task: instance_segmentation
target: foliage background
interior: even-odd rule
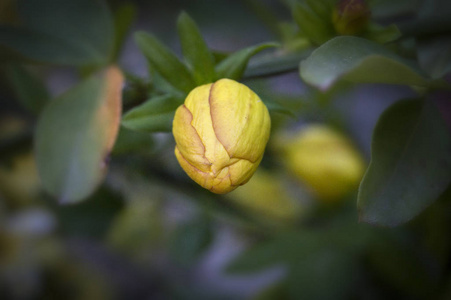
[[[384,26],[397,23],[402,38],[393,27],[386,31],[386,49],[366,35],[364,41],[349,39],[339,45],[344,51],[328,42],[335,34],[322,38],[314,21],[305,25],[302,10],[288,9],[295,1],[70,1],[62,6],[56,1],[31,1],[17,13],[15,1],[4,1],[0,6],[1,103],[0,120],[0,225],[0,295],[6,299],[72,298],[241,299],[448,299],[451,295],[451,208],[449,188],[450,175],[449,92],[449,19],[446,1],[369,1],[373,20]],[[177,23],[181,11],[186,11],[195,22],[218,60],[226,53],[277,40],[283,47],[266,49],[252,58],[241,81],[258,93],[271,111],[273,133],[261,167],[253,180],[230,195],[218,196],[201,189],[182,172],[173,155],[173,135],[154,131],[170,131],[171,112],[184,100],[176,91],[174,97],[164,98],[173,89],[162,80],[162,73],[133,35],[139,31],[150,32],[181,57]],[[374,164],[388,168],[373,172],[377,187],[386,187],[384,198],[369,188],[360,191],[359,208],[363,222],[358,222],[357,186],[331,203],[318,200],[305,182],[299,181],[286,167],[282,147],[297,131],[315,123],[326,124],[349,138],[368,164],[377,152],[382,159]],[[327,89],[331,65],[338,66],[339,57],[360,49],[386,57],[366,65],[345,65],[355,73]],[[124,115],[147,102],[152,104],[134,114],[146,116],[144,123],[132,123],[124,116],[116,140],[115,130],[119,125],[114,108],[121,107]],[[99,77],[91,77],[115,61],[125,75],[122,102],[111,95],[120,95],[121,77],[110,70]],[[391,181],[385,181],[392,165],[400,164]],[[284,36],[274,21],[289,22]],[[414,61],[415,67],[404,69],[404,59]],[[381,152],[371,148],[383,140]],[[434,103],[433,109],[423,109],[423,103]],[[387,122],[375,126],[383,113]],[[328,67],[321,74],[317,61]],[[183,88],[184,81],[169,73]],[[396,162],[398,152],[408,153]],[[298,1],[310,8],[312,1]]]

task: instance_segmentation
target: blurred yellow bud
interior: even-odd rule
[[[325,202],[333,202],[338,200],[357,187],[364,173],[366,165],[360,154],[346,137],[330,128],[323,125],[312,125],[300,131],[292,138],[287,141],[283,142],[284,158],[288,169],[309,187],[319,200]]]
[[[215,193],[221,194],[229,192],[246,183],[252,176],[261,161],[270,133],[270,118],[267,108],[258,96],[246,86],[230,79],[221,79],[214,83],[200,86],[191,91],[183,104],[176,111],[173,123],[173,133],[176,143],[175,154],[182,168],[193,180],[203,187]]]
[[[34,200],[38,194],[40,189],[40,184],[34,157],[31,153],[23,153],[15,156],[12,160],[12,166],[8,167],[0,166],[0,194],[18,205],[28,203]]]
[[[260,169],[254,175],[250,181],[246,185],[241,188],[236,190],[229,194],[231,201],[235,203],[242,208],[255,217],[269,221],[284,222],[292,222],[299,218],[302,212],[301,204],[294,199],[288,194],[279,177],[275,175]]]
[[[340,0],[334,9],[332,18],[334,26],[338,34],[345,35],[356,35],[362,33],[366,29],[369,22],[371,13],[369,8],[365,0]]]

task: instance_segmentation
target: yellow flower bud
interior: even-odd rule
[[[365,163],[359,152],[355,149],[349,140],[341,134],[324,125],[312,125],[300,131],[291,139],[283,145],[285,161],[288,169],[303,182],[307,185],[313,193],[317,196],[318,200],[325,202],[333,202],[338,200],[357,187],[365,171]]]
[[[191,91],[183,104],[176,111],[173,123],[173,133],[176,143],[175,154],[182,168],[193,180],[203,187],[215,193],[221,194],[229,192],[246,183],[252,176],[262,159],[265,147],[269,138],[270,128],[270,118],[267,108],[258,96],[246,86],[230,79],[221,79],[214,83],[200,86]]]

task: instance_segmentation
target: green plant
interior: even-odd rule
[[[15,178],[21,151],[33,149],[42,192],[23,193],[35,200],[16,201],[6,180],[0,191],[8,214],[34,203],[47,207],[56,217],[64,234],[78,233],[103,237],[113,223],[108,242],[128,255],[146,257],[144,249],[168,242],[153,230],[161,227],[161,204],[178,197],[191,202],[197,209],[194,217],[170,233],[170,253],[183,265],[192,267],[211,244],[214,224],[224,221],[257,241],[253,247],[241,253],[226,270],[232,273],[251,273],[279,263],[287,267],[287,275],[267,292],[269,296],[314,299],[359,297],[365,294],[362,287],[377,290],[376,297],[401,294],[406,297],[445,297],[449,293],[451,234],[449,190],[451,179],[451,88],[449,76],[451,70],[450,11],[449,1],[400,1],[397,6],[389,1],[284,0],[285,10],[292,18],[283,22],[263,4],[252,0],[245,1],[272,31],[275,41],[260,43],[229,53],[211,49],[193,18],[183,11],[179,14],[176,24],[182,55],[178,55],[155,35],[145,31],[133,32],[134,43],[148,63],[148,77],[137,76],[122,66],[120,60],[122,49],[135,17],[133,4],[120,5],[99,1],[8,0],[4,2],[9,16],[0,23],[0,65],[4,93],[25,125],[18,126],[5,108],[0,126],[0,146],[1,176]],[[246,82],[268,107],[271,118],[271,138],[260,167],[263,173],[246,194],[234,192],[226,196],[215,195],[199,187],[186,176],[175,162],[172,128],[175,112],[193,89],[223,79]],[[404,86],[412,96],[407,99],[398,99],[380,115],[372,136],[371,159],[358,189],[352,184],[344,189],[341,182],[314,186],[307,180],[293,178],[280,160],[284,141],[294,135],[278,136],[296,121],[325,123],[354,143],[343,121],[347,117],[341,110],[347,92],[367,84],[386,84]],[[77,74],[77,82],[65,92],[53,97],[43,79],[46,73],[63,67]],[[293,72],[298,75],[299,86],[307,84],[304,96],[274,89],[267,79]],[[139,212],[155,217],[155,222],[143,222],[143,233],[133,218]],[[324,153],[335,153],[343,145],[333,139]],[[339,193],[312,191],[339,185]],[[333,205],[324,205],[319,195],[330,195]],[[262,191],[268,191],[272,198],[260,203]],[[283,209],[270,213],[268,206],[279,204]],[[292,141],[291,156],[296,157],[298,145]],[[308,170],[291,170],[296,174],[313,174]],[[280,204],[275,196],[281,188],[283,193]],[[103,224],[90,231],[90,222]],[[166,273],[165,282],[178,281]],[[409,14],[408,22],[396,16]],[[320,162],[322,151],[313,150]],[[393,24],[382,24],[381,20],[394,20]],[[409,246],[417,242],[419,246],[413,250]],[[333,181],[334,175],[321,178]],[[114,198],[110,204],[101,201]]]

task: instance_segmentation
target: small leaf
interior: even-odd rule
[[[180,90],[177,89],[172,85],[165,79],[151,66],[149,66],[149,72],[151,79],[151,90],[157,94],[161,95],[162,94],[181,94]]]
[[[37,126],[35,145],[35,153],[37,160],[38,171],[44,188],[51,194],[59,199],[60,203],[73,203],[78,202],[92,193],[103,178],[106,170],[106,160],[114,144],[119,126],[121,107],[121,91],[123,83],[122,73],[115,67],[110,67],[99,77],[92,76],[51,102],[43,112]]]
[[[388,26],[382,26],[374,23],[370,23],[366,32],[364,33],[363,37],[376,42],[379,43],[383,44],[394,41],[395,40],[401,37],[401,35],[402,35],[397,26],[393,24]]]
[[[432,78],[437,79],[442,77],[449,72],[451,72],[451,37],[447,35],[448,36],[436,36],[421,38],[417,42],[417,46],[418,56],[419,62],[423,69],[427,71]]]
[[[332,39],[318,48],[305,60],[300,63],[300,77],[307,82],[323,90],[330,88],[337,80],[343,79],[358,83],[376,83],[401,84],[423,86],[429,86],[429,81],[423,74],[416,64],[400,57],[390,51],[379,44],[361,38],[348,36],[343,36]]]
[[[266,56],[249,64],[243,76],[245,78],[262,76],[266,76],[293,70],[297,70],[299,66],[299,62],[309,56],[312,50],[308,49],[300,52],[281,54],[275,53],[274,55]]]
[[[334,6],[335,4],[336,6],[336,1],[334,0],[319,1],[313,0],[306,0],[307,5],[310,7],[313,12],[324,20],[327,20],[331,16]]]
[[[213,57],[216,65],[217,64],[218,64],[229,56],[229,53],[224,51],[212,50],[211,49]]]
[[[18,8],[23,26],[21,28],[2,26],[0,30],[0,45],[33,61],[70,65],[98,64],[105,63],[111,54],[113,43],[113,28],[112,17],[104,1],[80,0],[67,2],[48,0],[27,0],[18,2]]]
[[[177,22],[177,26],[182,48],[183,55],[193,72],[196,84],[199,85],[210,83],[214,80],[215,74],[213,56],[205,42],[194,20],[186,13],[182,12],[179,17]]]
[[[33,74],[25,68],[19,65],[9,64],[5,68],[7,78],[12,86],[17,98],[22,104],[26,108],[35,113],[39,113],[41,110],[47,103],[50,99],[50,96],[46,87],[42,81],[37,76]]]
[[[393,226],[405,223],[417,215],[439,197],[451,182],[451,136],[438,110],[431,101],[424,102],[411,100],[396,103],[383,113],[374,131],[372,145],[372,158],[368,169],[361,183],[358,198],[358,206],[361,220],[370,223],[387,226]]]
[[[112,57],[112,61],[117,61],[121,52],[125,39],[136,16],[136,11],[135,6],[130,3],[126,3],[118,7],[114,14],[114,21],[115,35],[113,51]]]
[[[280,45],[276,43],[264,43],[258,45],[246,48],[238,51],[232,54],[220,62],[216,67],[216,71],[218,79],[223,78],[227,78],[237,80],[241,79],[250,58],[259,52],[265,49],[272,47],[279,47]]]
[[[331,23],[324,19],[319,16],[306,5],[298,3],[294,5],[292,10],[293,18],[298,25],[300,32],[312,42],[319,45],[325,42],[335,35],[334,29]]]
[[[269,100],[269,98],[265,98],[261,100],[263,101],[270,112],[274,112],[284,114],[294,118],[296,118],[296,114],[293,111],[279,103],[273,100]]]
[[[189,93],[196,85],[187,67],[177,58],[175,54],[164,45],[155,37],[144,32],[139,32],[135,34],[135,41],[142,52],[150,63],[152,68],[153,68],[166,80],[176,88],[184,92]]]
[[[183,98],[168,94],[163,96],[157,96],[136,107],[129,111],[123,116],[122,125],[127,128],[135,131],[154,132],[171,132],[172,128],[172,123],[175,111],[183,102]]]

